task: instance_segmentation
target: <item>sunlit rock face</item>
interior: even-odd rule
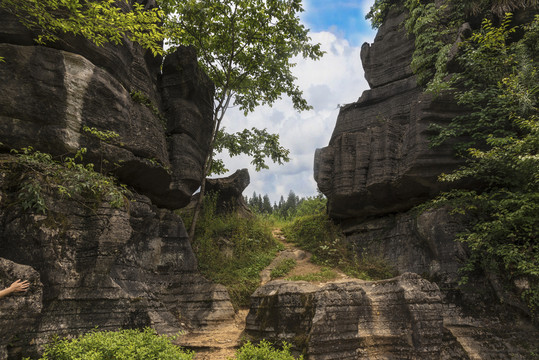
[[[391,280],[376,282],[366,282],[358,280],[318,285],[301,282],[273,281],[258,289],[252,297],[251,309],[247,319],[247,333],[257,337],[290,343],[303,350],[309,359],[354,359],[393,358],[439,358],[442,341],[442,305],[438,287],[414,274],[406,274]]]
[[[440,173],[453,169],[458,162],[449,146],[433,149],[429,147],[429,137],[433,134],[430,128],[431,123],[444,124],[460,111],[449,95],[434,99],[421,91],[409,66],[414,48],[413,39],[407,36],[402,26],[405,13],[392,12],[379,30],[373,44],[364,43],[361,53],[365,75],[372,89],[364,92],[357,102],[342,107],[333,133],[328,146],[316,151],[314,176],[320,189],[328,198],[330,216],[338,219],[363,218],[407,210],[436,194],[444,186],[436,180]]]
[[[0,64],[0,276],[0,286],[7,286],[17,278],[28,279],[32,285],[27,293],[8,296],[0,302],[0,359],[17,359],[38,354],[53,335],[77,335],[97,327],[106,330],[135,327],[152,326],[162,333],[175,333],[184,328],[210,326],[233,317],[234,313],[226,288],[207,281],[198,273],[197,264],[181,218],[169,210],[184,207],[201,183],[203,162],[208,153],[212,124],[214,86],[198,66],[194,48],[181,48],[163,60],[126,40],[123,44],[98,47],[83,39],[66,36],[58,42],[44,46],[33,44],[33,34],[19,24],[13,16],[0,12],[0,56],[6,60]],[[18,196],[23,173],[9,150],[29,147],[56,156],[74,154],[79,148],[88,148],[83,161],[93,162],[97,171],[111,172],[133,191],[122,208],[112,208],[105,199],[69,198],[50,193],[44,194],[49,210],[44,214],[23,208]],[[108,131],[116,132],[117,136],[106,141],[94,135]],[[147,0],[145,6],[155,6],[154,0]]]
[[[213,84],[197,65],[195,50],[191,48],[182,48],[164,60],[125,40],[122,46],[106,45],[99,47],[84,39],[67,37],[47,47],[33,45],[31,32],[22,27],[10,14],[0,13],[0,55],[6,59],[0,68],[1,85],[0,112],[0,142],[4,150],[29,146],[56,155],[70,154],[83,147],[89,149],[85,159],[95,162],[101,169],[114,171],[120,180],[148,196],[158,206],[175,209],[185,206],[201,183],[203,162],[208,151],[212,125]],[[90,132],[87,128],[94,128],[99,131],[114,131],[119,137],[103,142]]]
[[[275,342],[287,342],[297,354],[302,354],[309,360],[404,359],[505,359],[509,358],[529,359],[537,347],[535,340],[539,333],[533,326],[523,326],[518,316],[470,312],[449,302],[436,283],[428,281],[416,274],[405,273],[395,278],[378,281],[345,280],[326,284],[314,284],[301,281],[295,282],[276,280],[262,286],[251,296],[251,305],[246,324],[246,334],[257,339],[265,339]],[[482,294],[476,294],[474,299],[478,304],[485,301]]]

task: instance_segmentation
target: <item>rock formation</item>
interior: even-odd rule
[[[198,68],[194,48],[182,48],[166,58],[160,74],[161,59],[153,57],[138,46],[125,41],[125,46],[106,45],[98,47],[83,39],[69,37],[50,46],[56,47],[33,46],[31,33],[8,14],[0,12],[0,54],[6,59],[0,68],[2,95],[0,102],[0,141],[4,150],[29,146],[56,155],[71,153],[82,147],[88,148],[87,157],[106,171],[113,170],[120,180],[134,187],[151,198],[156,205],[172,209],[181,208],[188,203],[192,194],[200,186],[203,162],[209,146],[212,121],[213,85],[204,73]],[[120,136],[109,142],[100,141],[84,128],[114,131]]]
[[[243,196],[243,190],[250,184],[250,177],[247,169],[240,169],[228,177],[207,179],[206,182],[206,194],[215,196],[216,213],[223,214],[234,212],[243,217],[247,218],[253,216]],[[193,211],[199,198],[199,194],[197,192],[192,198],[191,203],[184,209],[188,211]]]
[[[393,279],[371,282],[356,280],[317,285],[305,282],[272,281],[261,287],[253,294],[251,308],[247,318],[246,332],[256,338],[264,338],[278,343],[284,341],[291,344],[309,360],[404,359],[529,359],[537,345],[532,342],[539,333],[533,327],[523,328],[506,317],[503,322],[492,323],[486,328],[486,321],[479,323],[471,316],[458,312],[454,307],[449,309],[438,286],[413,273],[406,273]],[[531,348],[522,345],[526,343],[532,344]],[[452,316],[448,317],[448,312],[452,312]]]
[[[450,145],[433,149],[429,147],[430,124],[443,124],[460,112],[449,96],[435,98],[422,92],[410,67],[411,58],[414,48],[413,39],[408,37],[402,27],[406,14],[399,10],[393,10],[379,30],[373,44],[364,43],[361,54],[365,75],[371,88],[363,93],[356,103],[345,105],[340,112],[328,147],[316,151],[314,175],[320,189],[328,198],[330,215],[337,219],[362,218],[405,211],[431,197],[443,188],[437,180],[438,175],[453,168],[458,164]]]
[[[371,88],[363,93],[357,102],[342,107],[328,147],[316,150],[314,175],[320,190],[328,197],[328,214],[340,223],[350,245],[358,254],[383,258],[401,273],[414,272],[438,284],[443,323],[435,336],[439,341],[431,350],[431,355],[404,352],[403,358],[440,358],[455,359],[530,358],[536,347],[537,330],[523,313],[518,299],[506,297],[500,301],[495,279],[488,279],[479,273],[467,286],[457,286],[458,270],[467,256],[465,247],[454,240],[457,233],[463,229],[462,219],[443,208],[421,213],[412,209],[446,188],[437,179],[442,172],[449,172],[459,164],[450,144],[434,148],[430,148],[431,124],[443,125],[455,116],[463,112],[448,93],[435,98],[423,92],[410,68],[411,59],[414,49],[414,39],[407,36],[402,25],[406,15],[402,7],[392,7],[372,44],[364,44],[361,53],[365,76]],[[401,343],[388,339],[387,344],[378,343],[375,358],[401,358],[392,351]],[[317,346],[310,337],[305,348],[313,354],[311,358],[330,359],[310,349]],[[357,346],[358,355],[364,356],[369,350],[371,342],[361,342]],[[263,329],[262,323],[257,322],[255,328]],[[281,331],[280,336],[294,332]],[[414,320],[407,321],[407,326],[412,326]],[[397,333],[402,328],[395,323]],[[302,330],[313,331],[309,326]],[[389,317],[389,313],[379,315]]]
[[[66,36],[59,42],[44,47],[33,44],[33,35],[12,16],[2,12],[0,16],[0,54],[6,61],[0,64],[0,157],[0,286],[5,286],[18,278],[31,280],[29,292],[2,299],[0,305],[0,359],[14,359],[38,353],[53,334],[74,335],[93,329],[152,326],[162,333],[174,333],[189,326],[202,327],[233,317],[234,312],[225,287],[208,282],[197,272],[197,264],[181,218],[169,210],[184,207],[201,183],[203,162],[208,151],[212,124],[213,84],[197,65],[195,49],[182,47],[162,61],[126,39],[121,46],[107,45],[98,47],[81,38]],[[94,162],[96,171],[111,172],[133,191],[122,208],[114,208],[100,199],[61,198],[53,193],[44,194],[49,210],[44,214],[23,208],[18,197],[21,175],[10,150],[28,147],[57,156],[72,154],[79,148],[88,148],[84,161]],[[105,141],[93,135],[98,131],[114,131],[119,137]],[[154,0],[147,0],[146,6],[155,6]]]

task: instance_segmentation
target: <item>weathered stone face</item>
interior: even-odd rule
[[[441,191],[457,186],[474,186],[479,184],[445,184],[438,181],[440,173],[449,173],[459,165],[450,143],[434,148],[430,147],[431,125],[445,125],[454,117],[464,113],[450,94],[444,93],[435,98],[416,85],[416,79],[410,67],[414,46],[414,38],[406,35],[402,24],[406,16],[405,9],[396,3],[396,7],[391,10],[380,28],[373,44],[364,44],[361,53],[366,78],[371,88],[363,93],[358,101],[341,108],[333,134],[327,147],[316,150],[314,176],[320,190],[327,196],[329,215],[340,223],[350,246],[358,256],[382,258],[400,272],[414,272],[437,283],[441,290],[440,295],[443,306],[443,329],[434,333],[438,343],[429,348],[434,352],[428,355],[410,352],[398,342],[388,339],[387,343],[356,341],[358,358],[406,358],[465,359],[528,358],[536,347],[537,329],[530,322],[529,313],[515,294],[501,286],[493,274],[471,273],[468,285],[459,284],[459,269],[466,263],[468,256],[465,244],[456,241],[458,233],[464,230],[464,219],[442,208],[421,212],[414,207],[433,198]],[[458,34],[455,28],[455,50],[470,26],[465,23]],[[363,322],[359,333],[369,332],[369,325]],[[350,311],[346,305],[339,304],[341,312]],[[369,350],[367,344],[375,343],[374,350]],[[392,319],[387,322],[398,324],[398,319]],[[334,359],[324,355],[319,359]]]
[[[460,111],[450,97],[446,96],[434,99],[430,96],[422,93],[409,66],[414,47],[413,40],[406,35],[401,23],[405,15],[394,11],[387,17],[387,21],[382,25],[373,44],[363,44],[361,56],[367,80],[373,89],[365,91],[358,101],[342,107],[328,147],[316,150],[314,176],[319,188],[328,198],[330,216],[340,219],[361,218],[405,211],[429,198],[445,187],[436,178],[444,171],[448,171],[458,164],[449,145],[435,149],[429,148],[430,124],[444,124]]]
[[[4,150],[29,146],[56,155],[71,153],[82,147],[89,149],[85,160],[94,162],[100,169],[114,172],[122,181],[148,196],[159,206],[174,209],[187,205],[192,194],[200,185],[204,160],[208,151],[211,134],[214,88],[208,78],[198,67],[194,50],[182,48],[165,60],[162,75],[160,69],[162,58],[155,58],[138,46],[126,41],[123,46],[106,45],[98,47],[86,40],[67,36],[50,47],[33,46],[31,33],[23,27],[9,14],[0,11],[0,54],[6,61],[0,68],[0,89],[3,95],[0,100],[0,142]],[[120,136],[112,141],[102,141],[83,130],[84,126],[102,131],[113,131]]]
[[[234,311],[225,287],[208,282],[197,272],[197,264],[181,219],[168,210],[155,207],[146,197],[138,196],[124,209],[114,209],[106,204],[84,203],[72,200],[47,201],[51,206],[47,215],[38,215],[15,209],[7,210],[9,196],[3,187],[0,191],[4,200],[0,207],[0,274],[9,273],[9,279],[2,278],[3,283],[16,278],[30,279],[32,285],[24,297],[18,296],[7,302],[0,301],[1,313],[20,314],[0,317],[1,324],[5,327],[21,316],[26,320],[13,327],[10,337],[19,339],[7,348],[13,358],[20,352],[28,355],[36,353],[42,345],[49,342],[51,334],[75,335],[89,331],[96,326],[103,330],[151,326],[161,333],[173,334],[187,326],[204,327],[233,318]],[[28,314],[21,315],[21,301],[32,304],[33,308]],[[12,339],[1,337],[0,347],[13,343]],[[16,274],[11,271],[13,267],[28,269],[25,273]]]
[[[273,281],[258,289],[252,297],[251,309],[247,319],[247,332],[259,338],[265,338],[277,341],[286,341],[303,350],[310,360],[324,359],[423,358],[439,358],[442,342],[442,304],[438,287],[414,274],[405,274],[397,278],[378,282],[350,281],[328,284],[321,286],[300,282]]]
[[[8,359],[8,343],[12,348],[22,345],[31,341],[33,334],[28,333],[29,328],[33,330],[37,329],[42,309],[42,282],[41,284],[39,273],[30,266],[18,264],[0,257],[0,290],[9,287],[16,279],[27,280],[30,284],[31,290],[27,292],[15,293],[0,299],[0,341],[0,359]]]
[[[450,360],[473,359],[529,359],[537,347],[535,340],[539,333],[533,326],[524,326],[519,322],[523,319],[517,316],[501,318],[499,313],[467,313],[450,302],[437,285],[422,278],[418,274],[406,273],[396,278],[373,282],[351,280],[318,285],[304,282],[292,282],[281,280],[272,281],[260,287],[251,298],[251,306],[247,319],[246,334],[257,339],[266,339],[277,343],[285,341],[293,346],[293,350],[304,355],[307,360],[406,359],[439,359]],[[477,302],[484,301],[480,295],[476,294]],[[487,308],[493,309],[491,303]]]
[[[60,199],[48,194],[48,211],[45,215],[23,210],[17,200],[19,173],[11,174],[13,157],[2,155],[0,178],[0,287],[18,278],[29,279],[32,284],[28,293],[0,300],[0,327],[10,333],[0,331],[0,358],[19,359],[21,354],[36,355],[53,334],[77,335],[97,327],[104,330],[135,327],[152,326],[162,333],[174,333],[188,326],[203,327],[233,317],[234,311],[225,288],[211,283],[201,276],[181,218],[168,210],[184,207],[200,185],[204,160],[208,153],[213,121],[213,84],[198,66],[195,50],[182,47],[164,60],[126,40],[122,45],[96,46],[84,39],[67,36],[56,43],[38,47],[33,41],[34,35],[9,14],[0,11],[0,54],[5,60],[0,66],[0,153],[29,146],[56,156],[71,154],[84,147],[88,149],[83,161],[93,162],[97,171],[111,172],[136,192],[124,209],[115,209],[104,203],[82,199]],[[104,142],[83,128],[117,132],[118,138]],[[144,5],[155,6],[155,0],[146,0]]]

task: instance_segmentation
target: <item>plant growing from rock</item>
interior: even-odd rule
[[[516,290],[527,305],[527,311],[536,317],[539,306],[539,244],[537,240],[539,187],[539,158],[538,61],[539,17],[535,15],[539,3],[534,0],[465,1],[453,0],[446,2],[407,0],[401,3],[410,11],[405,27],[414,36],[416,45],[412,65],[422,85],[435,93],[449,89],[467,114],[453,118],[448,125],[435,128],[437,135],[432,138],[431,145],[436,146],[449,141],[456,143],[457,154],[465,160],[465,165],[453,172],[441,175],[440,180],[458,184],[473,183],[474,187],[443,193],[428,206],[451,206],[454,212],[467,215],[467,229],[456,238],[467,245],[471,256],[463,269],[463,282],[471,271],[480,270],[487,275],[501,300],[523,308],[507,296],[507,289]],[[459,47],[454,47],[458,26],[470,21],[470,34],[460,40]],[[521,24],[517,26],[511,14],[505,12],[518,10],[533,15],[520,18]],[[452,72],[447,68],[449,50],[452,46]],[[377,1],[379,8],[391,1]]]
[[[279,262],[275,268],[271,270],[270,275],[270,279],[274,279],[285,276],[297,265],[297,263],[295,259],[284,259],[280,262]]]
[[[257,345],[255,345],[250,342],[248,342],[241,347],[236,353],[235,360],[294,360],[302,360],[304,356],[294,357],[290,352],[290,345],[285,343],[281,349],[274,348],[267,340],[263,340]],[[234,360],[234,359],[229,358],[229,360]]]
[[[154,55],[163,54],[161,43],[165,36],[162,25],[163,13],[160,8],[145,9],[144,5],[134,2],[109,0],[91,1],[67,0],[1,0],[0,5],[1,9],[15,15],[24,26],[36,32],[35,42],[42,44],[59,41],[64,34],[70,34],[82,36],[99,46],[106,43],[121,44],[125,38],[138,43],[145,48],[150,50]],[[131,5],[132,10],[125,11],[117,5]]]
[[[128,191],[125,187],[117,185],[114,178],[107,176],[95,171],[92,163],[85,165],[81,163],[85,148],[80,149],[73,157],[67,156],[60,160],[56,160],[49,154],[36,151],[30,146],[19,151],[13,150],[17,159],[16,165],[20,168],[22,174],[19,183],[18,200],[24,210],[30,210],[45,214],[49,210],[45,200],[47,195],[54,194],[64,198],[69,198],[83,202],[88,201],[106,201],[113,207],[121,207],[125,205]]]
[[[230,294],[231,300],[235,308],[245,307],[249,305],[250,296],[260,284],[260,272],[271,263],[279,247],[271,233],[271,228],[259,218],[243,218],[234,213],[218,215],[216,211],[216,195],[210,192],[205,198],[200,219],[200,225],[197,229],[192,246],[197,257],[199,270],[208,278],[225,286]],[[182,218],[188,218],[193,214],[186,214],[185,211],[180,211]]]

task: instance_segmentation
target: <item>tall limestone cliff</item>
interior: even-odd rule
[[[200,275],[182,220],[170,210],[185,206],[200,184],[204,159],[208,151],[212,124],[213,84],[198,67],[194,48],[182,48],[162,60],[127,40],[120,46],[108,45],[98,47],[84,39],[66,36],[56,43],[41,47],[33,42],[33,34],[18,23],[16,17],[0,12],[0,54],[5,60],[0,67],[0,287],[5,287],[18,278],[30,280],[31,285],[28,293],[12,295],[0,301],[0,359],[14,359],[37,353],[53,334],[72,335],[94,329],[151,326],[163,333],[174,333],[188,326],[205,326],[233,316],[234,312],[225,288],[211,283]],[[49,209],[44,213],[23,207],[19,198],[23,177],[16,158],[9,151],[29,146],[55,156],[71,155],[81,148],[88,148],[83,160],[94,163],[96,171],[112,173],[133,191],[123,207],[115,208],[98,199],[59,197],[57,193],[42,194]],[[113,131],[120,136],[106,142],[94,136],[95,131]],[[154,0],[146,0],[145,6],[155,6]],[[44,185],[49,179],[40,178]]]
[[[443,125],[463,112],[448,93],[435,98],[421,90],[410,67],[415,40],[406,34],[402,24],[407,14],[401,5],[390,10],[373,43],[363,45],[361,55],[366,78],[371,88],[363,93],[357,102],[342,107],[328,146],[316,151],[314,173],[319,189],[327,196],[329,215],[341,224],[350,245],[358,254],[383,258],[404,276],[390,281],[368,284],[346,283],[318,289],[275,285],[256,292],[248,326],[252,332],[290,341],[303,339],[304,348],[310,359],[407,358],[465,359],[532,358],[537,349],[536,339],[538,332],[518,300],[499,290],[496,279],[480,274],[467,285],[458,286],[458,270],[467,256],[466,248],[453,239],[462,228],[463,220],[442,208],[420,213],[412,209],[446,188],[437,179],[442,172],[449,172],[460,164],[449,144],[434,148],[430,148],[431,124]],[[417,308],[425,306],[424,310],[412,314],[406,309],[395,310],[392,306]],[[275,323],[273,317],[263,316],[272,312],[286,313]],[[391,302],[395,291],[405,291],[394,298],[404,301],[399,305]],[[323,333],[333,339],[333,345],[323,344]],[[428,284],[407,273],[416,273],[429,280]],[[379,297],[374,289],[386,288],[385,296]],[[403,318],[395,318],[395,312],[400,312]],[[331,291],[337,295],[328,300]],[[435,310],[436,317],[426,309]],[[296,310],[297,303],[305,304]]]

